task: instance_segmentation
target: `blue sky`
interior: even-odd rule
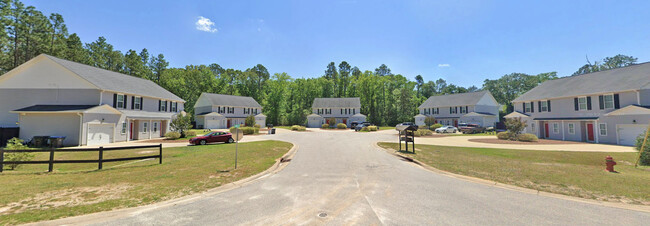
[[[585,55],[592,61],[619,54],[636,56],[642,62],[650,60],[650,1],[479,1],[475,0],[455,1],[363,1],[359,0],[323,1],[130,1],[121,0],[101,1],[73,0],[51,1],[30,1],[23,1],[48,14],[54,12],[62,14],[70,32],[75,32],[86,42],[92,42],[102,35],[120,51],[146,48],[153,53],[163,53],[173,67],[181,67],[190,64],[203,64],[218,63],[223,67],[245,69],[260,63],[266,66],[271,73],[286,72],[293,77],[314,77],[322,75],[327,64],[332,61],[338,63],[343,60],[363,70],[373,70],[384,62],[393,71],[411,79],[420,73],[427,81],[443,78],[452,83],[463,86],[481,86],[484,79],[493,79],[512,72],[535,74],[543,72],[556,71],[562,76],[569,75],[586,62]],[[197,30],[197,21],[203,18],[204,25],[214,24]]]

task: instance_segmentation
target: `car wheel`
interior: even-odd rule
[[[227,142],[228,143],[233,143],[234,141],[234,139],[233,138],[229,138]]]
[[[208,142],[205,140],[200,140],[199,144],[202,145],[204,145]]]
[[[453,133],[457,133],[457,130],[454,130]]]

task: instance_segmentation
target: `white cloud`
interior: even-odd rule
[[[450,67],[450,64],[438,64],[438,67],[442,68],[443,67]]]
[[[204,16],[200,16],[199,15],[198,20],[195,24],[196,24],[196,29],[201,31],[210,32],[212,33],[217,32],[217,29],[212,26],[214,26],[214,22],[213,22],[208,18],[202,17]]]

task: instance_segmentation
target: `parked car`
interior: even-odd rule
[[[358,124],[360,124],[360,122],[354,121],[353,120],[350,124],[350,129],[355,129]]]
[[[441,127],[435,130],[436,133],[456,133],[458,130],[459,129],[453,126],[444,126],[442,127]]]
[[[363,122],[358,124],[354,127],[355,131],[359,131],[365,127],[371,126],[374,124],[367,122]]]
[[[232,138],[232,134],[228,132],[223,132],[215,131],[202,136],[198,136],[190,139],[189,142],[190,144],[199,145],[204,145],[208,143],[221,142],[230,143],[234,142],[234,139]]]
[[[482,133],[485,131],[485,128],[480,126],[476,124],[466,124],[466,125],[459,127],[459,129],[463,134],[467,134]]]
[[[412,122],[404,122],[397,125],[398,126],[402,126],[406,125],[415,127],[416,131],[419,127],[419,126]]]

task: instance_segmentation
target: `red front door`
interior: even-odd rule
[[[131,122],[130,125],[130,135],[129,133],[130,137],[130,140],[133,140],[133,122]]]
[[[346,124],[347,126],[347,119],[343,119],[343,124]]]
[[[458,121],[456,120],[454,120],[454,127],[458,127]]]
[[[327,119],[326,120],[326,124],[329,124],[329,121],[331,120]]]
[[[549,136],[549,125],[548,123],[544,123],[545,138],[548,138]]]
[[[231,126],[231,119],[228,119],[227,122],[227,128],[230,128]]]
[[[593,124],[589,123],[587,125],[587,141],[594,141],[594,128]]]

